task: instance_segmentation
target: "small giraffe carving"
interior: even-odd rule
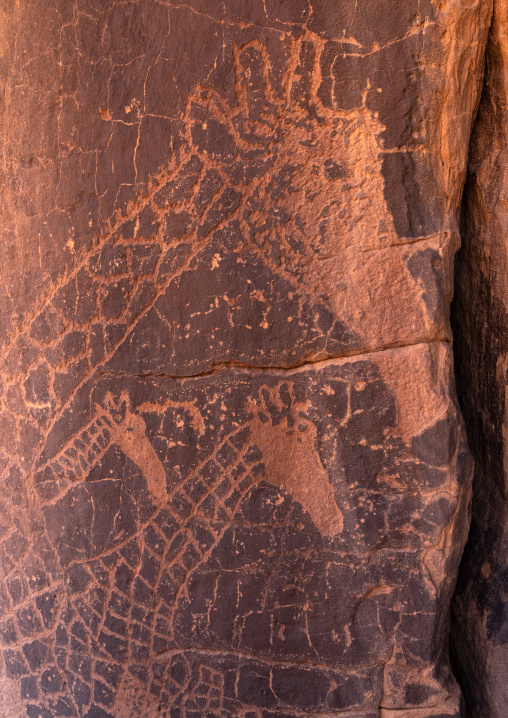
[[[99,461],[111,445],[116,444],[141,470],[146,479],[150,493],[159,506],[167,501],[166,476],[164,468],[146,434],[146,426],[143,417],[131,411],[129,396],[123,391],[117,402],[109,391],[102,405],[96,404],[96,413],[93,420],[48,465],[57,476],[62,476],[73,481],[84,479],[89,472]]]
[[[265,480],[288,492],[309,514],[315,526],[323,536],[334,537],[343,530],[343,516],[335,501],[334,493],[328,474],[321,461],[316,447],[317,437],[317,430],[314,424],[303,416],[303,411],[307,408],[306,404],[293,404],[290,420],[283,412],[279,423],[275,424],[268,420],[269,413],[267,403],[282,409],[278,391],[279,386],[271,390],[264,388],[260,393],[260,404],[250,427],[252,439],[262,451],[265,468]]]

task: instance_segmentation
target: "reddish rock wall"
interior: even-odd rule
[[[129,716],[281,718],[336,715],[351,718],[445,718],[459,715],[459,692],[448,663],[449,608],[467,530],[472,466],[455,397],[449,320],[454,254],[459,246],[457,214],[464,178],[470,130],[479,95],[490,6],[409,0],[394,13],[389,2],[204,2],[26,0],[3,4],[2,65],[5,76],[2,167],[3,253],[0,455],[5,511],[1,521],[0,668],[5,716]]]
[[[506,453],[506,401],[508,341],[507,303],[508,263],[506,234],[507,220],[506,206],[508,145],[507,125],[508,5],[502,0],[497,0],[486,55],[485,81],[479,112],[471,142],[468,176],[464,197],[462,230],[463,246],[457,263],[456,300],[454,306],[454,332],[456,344],[458,386],[467,425],[470,444],[476,463],[471,531],[463,560],[454,608],[453,647],[474,718],[505,718],[508,704],[508,623],[507,619],[508,559]]]

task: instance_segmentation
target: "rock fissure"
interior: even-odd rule
[[[211,369],[197,374],[175,374],[155,373],[129,374],[121,372],[117,374],[105,371],[97,372],[101,377],[120,378],[133,378],[176,379],[181,380],[190,379],[213,375],[229,369],[256,371],[279,372],[293,372],[310,367],[328,366],[342,360],[347,360],[384,352],[388,352],[398,349],[422,346],[426,344],[444,343],[449,345],[450,339],[430,339],[425,342],[417,342],[406,344],[397,344],[379,348],[327,356],[313,360],[304,360],[300,363],[286,366],[262,366],[233,361],[229,362],[222,362]]]
[[[508,9],[503,0],[495,0],[486,51],[483,89],[469,148],[468,170],[462,204],[461,228],[462,248],[456,260],[455,295],[452,311],[457,389],[475,465],[471,511],[471,527],[461,564],[452,610],[451,648],[457,673],[467,701],[469,714],[474,718],[500,718],[506,713],[508,656],[505,610],[507,577],[506,508],[506,364],[505,359],[508,342],[508,324],[506,312],[506,247],[504,218],[506,213],[504,198],[507,151],[506,122],[506,88]]]

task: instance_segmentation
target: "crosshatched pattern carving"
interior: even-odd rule
[[[456,414],[452,403],[439,405],[435,422],[407,444],[398,434],[396,399],[381,377],[392,352],[385,352],[381,361],[344,359],[287,372],[232,369],[193,379],[132,378],[128,397],[122,376],[95,380],[88,414],[81,413],[82,431],[54,457],[44,458],[34,480],[45,528],[60,569],[56,585],[43,566],[47,555],[29,555],[39,568],[39,583],[34,592],[26,583],[27,570],[17,570],[5,583],[15,614],[3,622],[4,656],[11,676],[19,675],[34,703],[51,712],[66,701],[83,715],[93,704],[106,711],[137,682],[138,695],[149,693],[168,717],[208,709],[235,716],[247,705],[254,716],[271,707],[314,711],[366,709],[378,703],[387,681],[418,693],[443,698],[442,678],[429,675],[438,648],[421,629],[423,608],[437,604],[443,525],[452,530],[465,454],[453,437]],[[406,349],[408,366],[426,351],[428,361],[420,364],[423,378],[435,362],[445,374],[448,351],[428,345]],[[431,436],[433,449],[429,455],[426,438]],[[66,413],[78,413],[72,401]],[[165,477],[162,497],[159,474]]]

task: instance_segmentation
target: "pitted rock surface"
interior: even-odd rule
[[[447,657],[448,612],[468,524],[471,466],[454,392],[449,325],[453,256],[459,245],[457,217],[471,124],[478,97],[489,8],[458,3],[408,2],[395,13],[387,2],[248,2],[65,0],[25,1],[1,11],[10,30],[0,36],[6,81],[3,154],[4,260],[0,457],[5,508],[0,524],[0,676],[8,717],[89,716],[292,718],[311,715],[369,718],[458,718],[459,694]]]

